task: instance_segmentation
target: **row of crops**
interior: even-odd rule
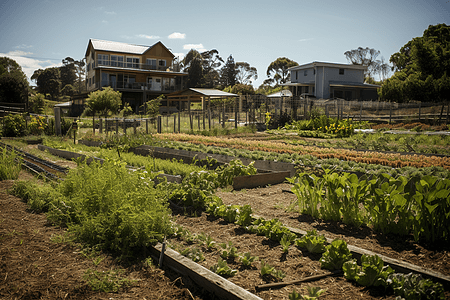
[[[224,206],[220,198],[214,195],[215,189],[228,185],[234,176],[252,174],[256,173],[252,166],[246,167],[236,161],[225,168],[214,171],[203,169],[197,169],[183,176],[183,183],[179,185],[166,183],[156,184],[154,179],[157,174],[143,168],[130,173],[125,166],[133,156],[121,155],[112,159],[114,151],[102,153],[106,160],[103,166],[96,164],[89,165],[79,162],[79,167],[71,171],[65,180],[58,185],[52,186],[31,185],[24,182],[16,182],[12,192],[27,201],[33,210],[46,212],[49,220],[56,224],[65,226],[76,235],[79,240],[92,245],[97,245],[124,258],[132,257],[143,248],[162,240],[164,236],[175,235],[177,230],[171,220],[169,204],[186,207],[190,206],[203,209],[230,222],[235,222],[271,239],[290,244],[296,242],[277,221],[252,220],[250,208]],[[374,226],[374,218],[369,216],[370,207],[366,207],[366,213],[354,219],[346,217],[356,210],[364,193],[370,194],[374,191],[380,195],[376,207],[372,207],[374,217],[378,212],[380,221],[384,213],[391,213],[393,221],[389,230],[395,230],[400,211],[396,206],[401,207],[403,202],[411,201],[411,185],[403,179],[384,177],[370,181],[361,181],[348,174],[327,173],[331,178],[324,179],[301,173],[295,180],[294,190],[312,186],[308,180],[314,179],[322,189],[318,188],[302,192],[298,191],[300,212],[305,214],[313,205],[307,202],[301,195],[315,194],[319,213],[327,214],[350,224],[357,225],[363,220]],[[426,180],[419,182],[426,187],[421,189],[416,181],[414,195],[420,192],[424,197],[417,196],[414,200],[418,203],[423,199],[435,199],[433,195],[438,194],[438,200],[446,199],[448,205],[443,205],[441,214],[448,217],[444,220],[434,216],[436,228],[443,221],[448,223],[449,205],[444,193],[450,189],[447,181],[430,176],[430,183]],[[417,211],[420,207],[416,205],[410,205],[410,210],[414,216],[413,222],[418,222],[420,215],[424,220],[426,215]],[[430,227],[418,232],[417,238],[429,237],[429,232],[437,232],[441,229]],[[427,200],[422,207],[429,211],[437,203]],[[383,191],[383,186],[388,187],[393,184],[398,190],[384,191],[384,198],[378,190]],[[164,165],[164,172],[175,174],[179,172]],[[141,166],[155,165],[157,160],[146,158],[150,162]],[[328,196],[335,197],[334,202],[327,206]],[[441,205],[437,205],[430,213],[439,211]],[[336,195],[331,195],[328,190],[337,190]],[[448,240],[448,230],[441,233]],[[332,208],[333,203],[339,203],[340,207]],[[181,169],[182,164],[171,161]],[[345,190],[352,190],[345,195]],[[393,183],[390,179],[399,181]],[[438,186],[440,191],[435,191]]]

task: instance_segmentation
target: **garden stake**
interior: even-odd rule
[[[164,240],[163,242],[161,251],[159,261],[159,267],[162,268],[163,257],[164,255],[166,243],[166,236],[164,236]]]
[[[265,284],[256,286],[257,289],[278,288],[280,288],[291,284],[295,284],[303,282],[314,281],[329,276],[338,275],[342,273],[342,270],[334,270],[336,271],[326,273],[324,274],[316,275],[296,280],[285,282],[281,282]]]

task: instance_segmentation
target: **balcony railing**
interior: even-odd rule
[[[99,60],[95,62],[95,67],[103,66],[121,68],[127,68],[143,70],[156,70],[161,71],[176,72],[180,72],[181,70],[180,64],[176,63],[175,63],[170,66],[151,65],[142,63],[128,62],[119,61],[103,60]]]
[[[139,82],[129,83],[123,82],[103,81],[100,83],[96,82],[95,87],[97,89],[101,87],[111,87],[116,90],[135,90],[159,92],[172,92],[182,90],[183,88],[181,84],[170,85],[164,84],[166,85],[149,84],[151,83]]]

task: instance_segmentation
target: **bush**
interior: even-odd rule
[[[9,114],[3,118],[3,126],[2,135],[6,137],[18,137],[25,136],[27,132],[26,129],[26,122],[24,117],[20,114]]]
[[[16,153],[14,152],[7,153],[7,149],[6,148],[2,148],[0,152],[0,180],[10,180],[10,179],[14,180],[18,178],[21,168],[21,164],[20,160],[16,159],[18,158]]]

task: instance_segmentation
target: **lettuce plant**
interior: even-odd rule
[[[344,263],[345,262],[351,259],[351,254],[347,246],[347,244],[344,240],[340,240],[336,239],[330,245],[326,246],[326,250],[320,259],[321,267],[332,271],[341,269]]]
[[[295,244],[300,247],[305,248],[311,253],[321,253],[325,252],[325,247],[326,239],[324,235],[318,236],[316,230],[310,230],[312,231],[307,231],[307,234],[300,238],[295,241]]]
[[[393,269],[388,266],[384,266],[384,262],[379,256],[375,255],[362,255],[361,260],[361,266],[357,266],[356,260],[349,260],[343,264],[344,276],[349,280],[355,281],[359,284],[365,286],[382,286],[386,287],[386,280],[388,276],[394,272]]]

